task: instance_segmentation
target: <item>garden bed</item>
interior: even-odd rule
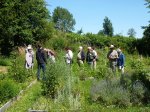
[[[27,86],[25,90],[21,90],[17,96],[15,97],[14,97],[6,103],[0,108],[0,112],[4,112],[5,111],[10,107],[12,107],[10,106],[14,104],[12,103],[16,103],[14,102],[19,101],[22,96],[32,85],[36,83],[36,80],[33,81]]]

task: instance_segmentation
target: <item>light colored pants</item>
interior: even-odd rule
[[[77,60],[79,66],[82,66],[83,65],[83,61],[81,60]]]
[[[124,66],[122,67],[123,66],[119,66],[118,68],[120,73],[121,72],[123,75],[124,73]]]
[[[96,65],[97,65],[96,61],[93,61],[93,69],[96,69]]]
[[[117,61],[110,61],[110,67],[114,73],[116,73]]]

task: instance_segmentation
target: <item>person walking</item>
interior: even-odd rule
[[[119,72],[122,72],[120,73],[124,74],[124,69],[125,57],[121,50],[122,49],[117,48],[119,49],[117,49],[118,55],[117,63]]]
[[[85,58],[85,54],[83,50],[83,47],[81,45],[79,48],[79,51],[77,55],[77,62],[79,66],[82,66],[84,63]]]
[[[109,66],[112,70],[114,74],[116,73],[116,69],[117,65],[118,54],[116,50],[114,49],[114,45],[110,45],[109,49],[110,47],[110,51],[108,52],[107,57],[109,60]]]
[[[37,80],[40,80],[40,71],[42,68],[43,74],[43,81],[45,79],[45,75],[46,65],[47,61],[46,60],[46,56],[43,49],[41,45],[40,44],[36,47],[38,47],[36,53],[36,58],[38,67],[37,74]]]

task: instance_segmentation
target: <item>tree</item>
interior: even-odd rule
[[[102,30],[101,30],[96,34],[99,35],[104,35],[104,31]]]
[[[128,36],[129,34],[129,37],[135,37],[136,33],[134,29],[132,28],[130,28],[127,33]]]
[[[113,36],[113,27],[111,21],[107,18],[109,17],[105,17],[104,19],[103,26],[103,31],[105,35],[109,36]]]
[[[78,33],[76,34],[80,34],[80,36],[83,32],[82,28],[76,32]]]
[[[53,22],[55,23],[55,28],[64,32],[72,32],[70,31],[74,30],[75,20],[73,17],[73,16],[67,9],[59,7],[56,7],[54,10],[52,18],[53,18]]]
[[[21,46],[25,44],[31,44],[36,41],[44,41],[49,37],[51,36],[52,28],[52,24],[51,26],[49,12],[46,8],[46,4],[45,4],[44,0],[2,0],[0,3],[0,30],[1,34],[0,37],[1,53],[4,54],[9,55],[9,54],[13,47],[17,46]]]
[[[142,39],[138,39],[137,46],[137,50],[138,48],[139,53],[146,55],[149,55],[150,57],[150,46],[149,48],[150,42],[150,23],[148,26],[144,26],[142,27],[144,30],[143,35],[144,35]],[[148,3],[144,4],[147,5],[147,8],[150,8],[150,0],[144,0]]]

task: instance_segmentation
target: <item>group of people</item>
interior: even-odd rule
[[[88,46],[87,51],[86,55],[85,53],[82,46],[79,46],[79,50],[77,56],[77,62],[79,66],[80,67],[84,65],[85,61],[89,64],[88,65],[93,69],[96,69],[96,62],[98,58],[97,52],[95,51],[94,47],[89,47]],[[73,61],[73,53],[71,49],[67,48],[66,51],[65,59],[67,64],[71,65]]]
[[[43,73],[44,74],[46,69],[47,59],[49,59],[51,63],[55,63],[55,54],[52,50],[44,48],[39,44],[40,45],[37,45],[36,57],[38,69],[37,72],[37,79],[40,80],[40,71],[42,68]],[[77,57],[77,62],[80,68],[81,67],[83,66],[85,62],[93,69],[96,69],[96,64],[98,59],[98,55],[94,47],[87,47],[87,51],[86,55],[85,53],[82,46],[79,46],[79,50],[76,57]],[[107,55],[107,57],[109,60],[109,65],[113,72],[115,73],[116,71],[117,65],[120,72],[124,73],[124,63],[125,59],[124,55],[119,47],[116,51],[114,45],[109,46],[110,50]],[[33,45],[28,45],[25,51],[26,52],[25,59],[25,68],[28,69],[32,69],[34,64],[34,52],[32,46]],[[67,65],[72,65],[73,61],[73,51],[71,49],[67,48],[66,49],[66,53],[64,57]],[[45,77],[45,75],[44,75],[43,75],[43,80]]]
[[[118,70],[123,74],[124,73],[124,69],[125,57],[120,48],[119,47],[116,51],[114,45],[110,45],[110,48],[109,46],[110,50],[107,55],[107,57],[109,60],[109,67],[112,69],[113,73],[116,73],[116,69],[118,66]]]
[[[47,59],[49,59],[51,63],[55,63],[55,54],[52,50],[44,48],[41,48],[43,47],[39,44],[40,45],[37,45],[36,57],[38,70],[37,71],[37,80],[40,80],[40,71],[42,68],[43,74],[43,79],[45,79],[45,73],[47,61]],[[34,53],[33,49],[31,45],[28,45],[28,46],[25,51],[26,52],[25,61],[25,65],[26,69],[32,69],[34,64]]]

